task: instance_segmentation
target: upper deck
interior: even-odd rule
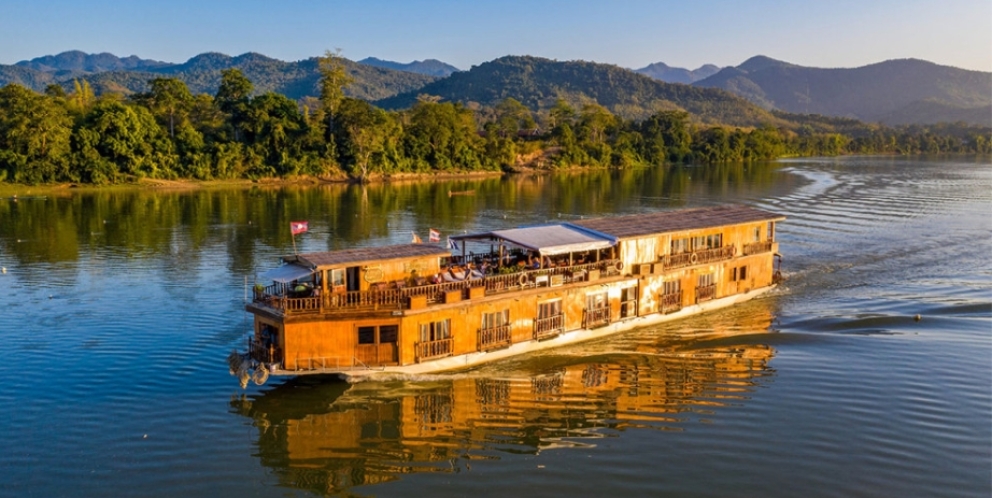
[[[721,206],[715,207],[591,219],[578,222],[509,229],[454,236],[455,252],[436,244],[407,244],[304,254],[283,258],[290,264],[267,274],[275,281],[270,286],[256,285],[251,309],[272,314],[293,315],[405,310],[446,303],[481,295],[489,296],[522,291],[536,287],[567,285],[631,273],[631,261],[624,261],[620,247],[626,240],[783,220],[782,216],[746,206]],[[658,254],[649,258],[654,264],[653,272],[666,271],[729,260],[736,256],[770,252],[774,248],[770,233],[767,240],[723,241],[683,252]],[[483,247],[481,252],[467,251],[469,244]]]

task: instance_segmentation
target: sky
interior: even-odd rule
[[[434,58],[464,69],[506,55],[530,55],[559,60],[581,60],[608,63],[635,69],[656,62],[691,69],[707,64],[733,67],[758,54],[808,67],[857,67],[892,59],[914,58],[966,69],[992,71],[992,0],[842,0],[818,1],[754,0],[572,0],[568,1],[486,0],[351,0],[266,0],[0,0],[0,65],[71,50],[129,56],[179,63],[204,52],[219,52],[233,56],[252,51],[286,61],[305,59],[339,49],[342,56],[354,60],[371,57],[402,62]]]

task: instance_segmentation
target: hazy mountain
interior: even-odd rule
[[[314,58],[293,62],[286,62],[255,53],[247,53],[235,57],[213,52],[198,55],[181,64],[156,63],[134,57],[119,59],[110,54],[87,55],[81,52],[67,52],[54,56],[48,56],[11,66],[0,65],[0,86],[13,82],[41,92],[48,84],[58,83],[68,90],[72,89],[73,79],[86,78],[97,93],[114,92],[127,94],[147,91],[148,80],[158,77],[175,77],[185,82],[192,93],[215,93],[220,82],[222,69],[238,68],[253,82],[256,92],[274,91],[295,99],[300,97],[318,95],[317,83],[319,79],[318,60]],[[346,70],[354,79],[354,83],[345,90],[346,95],[369,100],[382,99],[399,93],[416,89],[436,79],[431,76],[370,66],[343,59]],[[97,67],[121,67],[96,71]]]
[[[704,65],[695,70],[691,70],[669,66],[662,62],[658,62],[639,69],[634,69],[635,72],[669,83],[678,83],[689,84],[706,78],[718,72],[720,68],[711,64]]]
[[[0,65],[0,86],[5,86],[12,83],[16,84],[39,91],[43,91],[48,85],[56,81],[54,74],[15,65]]]
[[[402,63],[391,61],[383,60],[373,57],[369,57],[358,61],[359,63],[382,68],[404,71],[438,77],[445,77],[460,70],[453,66],[435,59],[428,59],[421,61],[415,61],[408,63]]]
[[[139,58],[133,55],[125,58],[120,58],[110,53],[90,54],[79,51],[68,51],[55,55],[49,55],[25,61],[20,61],[14,65],[44,72],[58,73],[62,71],[79,72],[100,72],[122,70],[144,70],[158,68],[171,65],[170,63]]]
[[[420,94],[438,96],[445,100],[487,106],[493,106],[506,99],[512,97],[532,109],[549,109],[560,97],[579,109],[585,103],[594,102],[625,118],[642,118],[660,110],[683,109],[705,122],[720,122],[728,124],[752,125],[777,121],[770,113],[725,91],[665,83],[614,65],[577,61],[562,62],[530,56],[507,56],[472,67],[469,71],[458,72],[413,91],[375,102],[386,108],[404,108],[413,105]]]
[[[808,113],[855,118],[866,121],[879,121],[891,124],[922,123],[963,120],[971,123],[989,125],[992,117],[986,110],[992,103],[992,73],[966,70],[913,59],[891,60],[857,68],[810,68],[787,63],[759,55],[736,67],[725,68],[708,78],[695,82],[693,86],[725,89],[769,109],[777,109],[795,113]]]

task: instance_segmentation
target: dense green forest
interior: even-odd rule
[[[393,174],[515,170],[519,168],[628,167],[689,162],[713,163],[772,159],[785,156],[832,155],[851,153],[992,153],[989,129],[960,124],[888,128],[845,119],[775,113],[770,124],[756,127],[720,126],[680,110],[661,110],[641,119],[624,119],[596,102],[574,107],[562,98],[549,108],[536,111],[509,96],[492,105],[472,108],[423,95],[407,109],[388,111],[344,94],[352,79],[340,57],[331,54],[319,59],[319,96],[294,100],[275,92],[256,93],[254,85],[238,68],[223,69],[216,94],[193,94],[181,79],[158,76],[147,82],[149,91],[128,96],[108,91],[97,97],[89,81],[77,80],[70,92],[52,84],[42,94],[13,83],[0,89],[0,181],[24,183],[72,182],[101,184],[125,182],[143,178],[168,179],[226,179],[288,177],[365,180]]]

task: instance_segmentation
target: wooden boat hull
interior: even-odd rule
[[[593,329],[579,329],[565,332],[555,337],[544,340],[531,340],[515,343],[506,348],[487,352],[476,352],[442,358],[409,365],[360,368],[320,368],[304,370],[286,370],[275,368],[270,370],[271,375],[279,376],[320,375],[336,375],[347,381],[375,380],[387,377],[430,374],[469,369],[485,364],[549,349],[556,348],[602,338],[626,331],[682,319],[699,314],[724,308],[752,300],[774,289],[776,284],[744,293],[732,295],[684,307],[680,310],[666,314],[657,313],[634,317],[614,322],[606,326]]]

